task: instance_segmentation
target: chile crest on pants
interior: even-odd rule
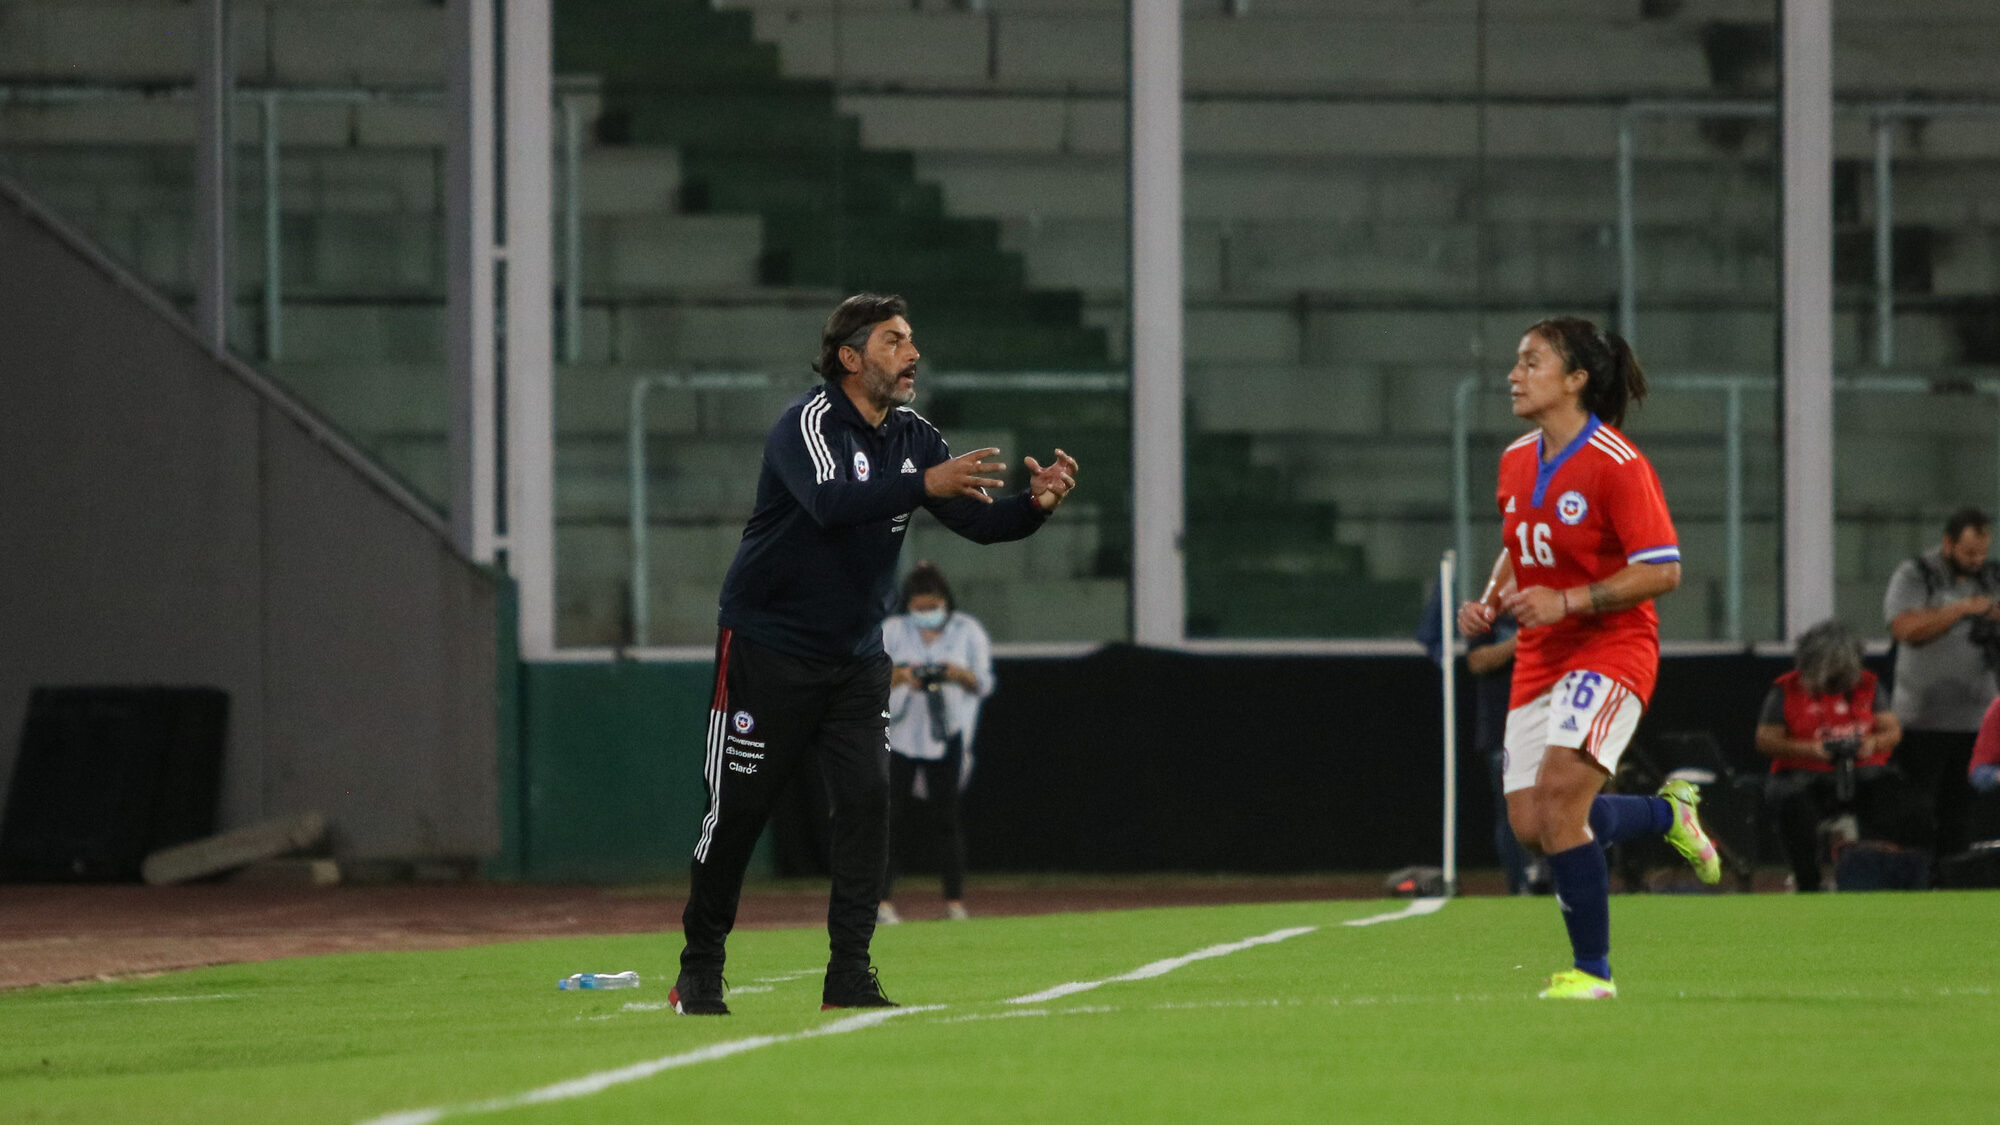
[[[747,711],[737,710],[732,717],[732,725],[737,734],[746,735],[754,729],[754,719]]]

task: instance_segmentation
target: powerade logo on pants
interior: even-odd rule
[[[732,725],[736,733],[746,735],[754,729],[755,723],[754,719],[747,711],[737,710],[732,717]]]

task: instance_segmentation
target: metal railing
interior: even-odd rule
[[[264,359],[283,358],[283,316],[279,122],[282,103],[329,105],[400,104],[443,105],[443,91],[349,87],[237,87],[236,98],[259,106],[259,149],[263,173]],[[1873,350],[1875,365],[1886,368],[1895,362],[1893,258],[1894,243],[1893,128],[1899,123],[1947,116],[2000,116],[2000,103],[1960,100],[1948,102],[1881,101],[1837,105],[1837,112],[1869,118],[1873,137]],[[1768,100],[1634,100],[1620,105],[1616,161],[1619,330],[1629,339],[1638,339],[1638,248],[1636,191],[1639,123],[1647,118],[1706,117],[1765,119],[1776,117],[1776,105]],[[556,93],[557,194],[562,255],[560,266],[560,345],[564,362],[580,362],[583,350],[581,180],[585,102],[598,88],[590,76],[559,78]],[[0,83],[0,104],[59,104],[192,98],[194,86],[37,85]]]
[[[1653,392],[1720,393],[1724,398],[1722,424],[1724,467],[1724,639],[1740,643],[1744,638],[1744,435],[1743,402],[1747,391],[1775,395],[1778,382],[1769,376],[1730,374],[1693,374],[1650,378]],[[1460,559],[1491,558],[1492,552],[1474,552],[1470,456],[1472,399],[1482,388],[1496,395],[1505,391],[1505,385],[1491,379],[1465,378],[1454,389],[1452,422],[1454,542]],[[1931,394],[1940,381],[1919,376],[1860,375],[1835,378],[1835,393]],[[1953,382],[1953,388],[1995,398],[1995,442],[1996,473],[2000,473],[2000,378]],[[1483,578],[1485,569],[1460,567],[1457,601],[1467,597],[1466,581],[1468,568]]]
[[[1894,225],[1893,182],[1894,126],[1900,122],[1952,116],[2000,116],[2000,103],[1971,101],[1937,102],[1894,101],[1836,104],[1836,112],[1869,117],[1873,139],[1873,323],[1874,363],[1885,368],[1895,364],[1893,250]],[[1737,100],[1644,100],[1625,103],[1620,112],[1617,140],[1617,179],[1619,280],[1618,329],[1630,341],[1638,338],[1636,196],[1637,124],[1647,117],[1714,117],[1748,119],[1776,118],[1776,102]]]
[[[628,476],[628,521],[631,557],[630,596],[633,644],[642,647],[650,645],[651,621],[650,577],[651,573],[648,442],[646,424],[646,405],[655,390],[704,391],[753,391],[798,384],[797,375],[787,375],[783,384],[770,372],[712,372],[680,373],[662,372],[637,376],[630,385],[627,428]],[[1129,377],[1123,372],[949,372],[926,374],[924,384],[933,393],[996,391],[1051,393],[1123,392],[1129,389]]]
[[[258,152],[262,160],[263,359],[283,358],[284,312],[280,124],[286,105],[444,104],[443,91],[346,87],[239,87],[234,95],[259,107]],[[1873,360],[1879,368],[1894,364],[1894,128],[1898,123],[1947,116],[2000,116],[2000,102],[1935,102],[1884,101],[1838,105],[1839,113],[1867,116],[1873,132],[1874,226]],[[582,157],[585,138],[584,104],[596,87],[586,78],[560,81],[555,94],[559,259],[559,346],[564,360],[577,363],[583,355]],[[1690,117],[1771,118],[1776,104],[1767,101],[1640,100],[1621,104],[1617,139],[1619,323],[1626,336],[1637,339],[1639,257],[1636,196],[1640,122],[1649,118]],[[1743,587],[1743,393],[1775,389],[1767,376],[1699,375],[1657,379],[1658,389],[1722,394],[1725,479],[1726,578],[1725,629],[1731,640],[1741,640]],[[643,645],[648,611],[646,573],[644,410],[653,389],[736,390],[773,386],[768,373],[738,373],[641,375],[631,386],[629,430],[632,488],[635,638]],[[193,86],[38,85],[0,83],[0,106],[193,98]],[[1454,395],[1453,446],[1455,529],[1460,560],[1471,559],[1469,482],[1472,397],[1486,380],[1466,379]],[[940,389],[1102,390],[1125,386],[1125,375],[1076,374],[932,375]],[[1836,390],[1924,394],[1932,384],[1923,378],[1878,376],[1837,378]],[[2000,395],[2000,381],[1978,380],[1973,385],[1979,394]]]
[[[280,121],[283,104],[357,106],[379,104],[444,106],[445,94],[440,90],[351,87],[265,87],[242,85],[233,90],[238,102],[258,106],[259,134],[255,146],[260,159],[263,283],[260,297],[264,328],[259,359],[280,360],[284,351],[284,314]],[[597,92],[596,79],[587,76],[558,79],[555,97],[558,154],[556,191],[562,254],[560,281],[561,319],[560,339],[565,362],[579,362],[582,351],[582,288],[581,159],[584,129],[583,105]],[[144,86],[0,84],[0,105],[70,105],[120,101],[189,100],[195,96],[193,85]]]

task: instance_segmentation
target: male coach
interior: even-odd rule
[[[1001,486],[997,447],[952,457],[937,429],[912,410],[919,357],[902,298],[863,293],[845,300],[826,321],[816,366],[823,384],[791,401],[767,435],[755,506],[723,587],[704,772],[709,801],[693,856],[680,973],[669,998],[680,1014],[728,1015],[722,972],[746,866],[775,798],[804,756],[816,753],[832,806],[830,952],[822,997],[824,1008],[895,1006],[881,991],[869,953],[887,854],[888,784],[887,717],[891,670],[879,629],[894,599],[896,561],[913,512],[922,505],[956,533],[981,544],[1021,539],[1037,530],[1073,487],[1078,463],[1059,449],[1049,468],[1025,458],[1031,476],[1027,492],[995,501],[985,490]]]

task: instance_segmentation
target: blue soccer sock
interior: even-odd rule
[[[1664,834],[1672,825],[1673,817],[1672,807],[1666,799],[1655,796],[1625,795],[1599,795],[1593,799],[1589,814],[1589,825],[1600,846],[1607,848],[1639,837]]]
[[[1547,862],[1572,947],[1575,967],[1605,980],[1612,979],[1609,963],[1608,867],[1603,849],[1595,841],[1547,856]]]

